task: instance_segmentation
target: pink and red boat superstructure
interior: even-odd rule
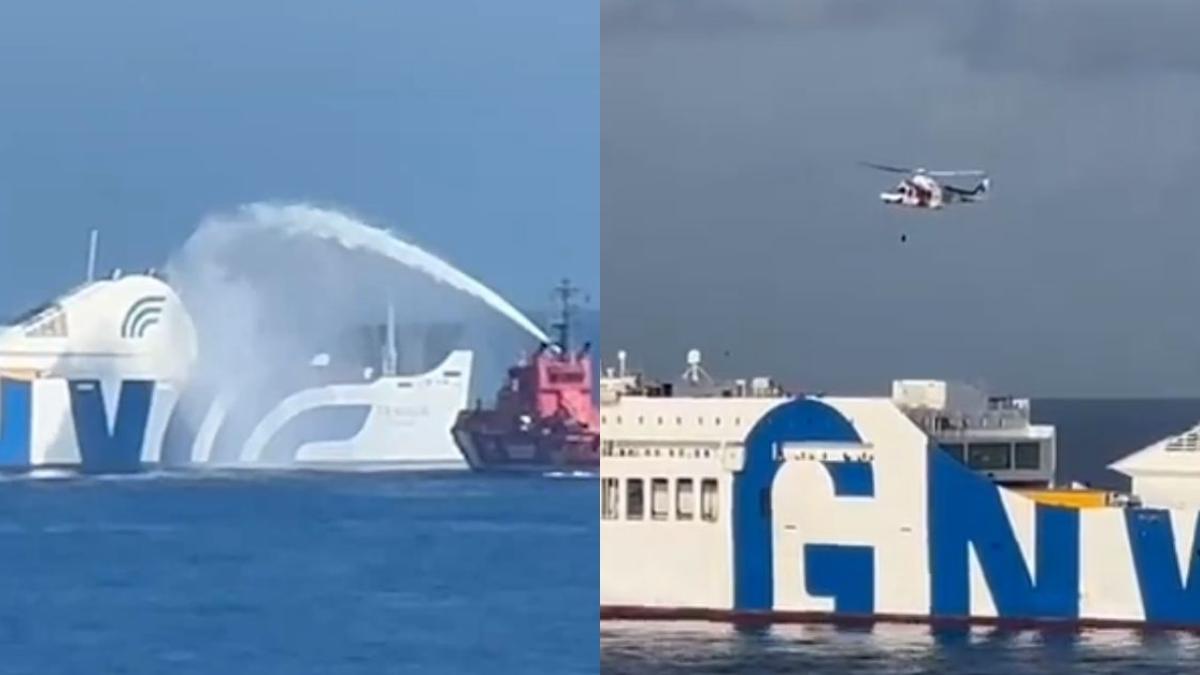
[[[573,310],[572,298],[579,291],[565,280],[555,290],[561,304],[561,315],[553,326],[558,334],[557,343],[540,345],[532,357],[509,369],[507,380],[497,394],[493,408],[484,408],[481,403],[459,415],[453,428],[454,439],[473,469],[491,471],[596,471],[599,466],[599,415],[593,396],[593,374],[589,343],[574,351],[570,343],[570,327]]]

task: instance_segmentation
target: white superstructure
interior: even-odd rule
[[[1144,505],[1153,507],[1195,509],[1200,508],[1200,424],[1183,432],[1161,440],[1110,465],[1110,469],[1130,477],[1132,485],[1131,491],[1136,494]]]
[[[0,328],[0,373],[38,377],[105,377],[116,374],[126,379],[147,378],[179,382],[185,379],[196,356],[195,332],[188,315],[174,291],[160,279],[148,274],[124,276],[115,271],[110,278],[86,283],[55,300],[28,311]]]
[[[1030,400],[1003,396],[991,396],[978,388],[967,384],[937,380],[897,380],[892,384],[892,401],[903,411],[952,457],[1001,484],[1017,486],[1047,486],[1054,483],[1056,467],[1056,434],[1054,426],[1032,424]]]

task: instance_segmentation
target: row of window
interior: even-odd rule
[[[1001,442],[982,442],[966,444],[942,444],[942,448],[958,461],[964,463],[971,469],[988,471],[1017,469],[1018,470],[1039,470],[1041,466],[1041,445],[1036,442],[1005,443]]]
[[[640,478],[603,478],[602,483],[602,500],[601,519],[606,520],[620,520],[693,521],[698,516],[700,520],[707,522],[717,522],[719,510],[719,482],[712,477],[699,480],[700,492],[698,515],[695,497],[695,479],[690,478],[652,478],[648,480]],[[646,490],[649,486],[649,501],[646,500]]]
[[[1194,452],[1200,449],[1200,432],[1193,430],[1170,440],[1166,446],[1166,450],[1172,452],[1184,451],[1187,452]]]
[[[581,372],[549,372],[549,382],[553,384],[572,383],[580,383],[584,382],[584,374]]]
[[[1029,420],[1018,414],[1007,414],[1005,415],[961,416],[952,418],[940,415],[933,417],[931,423],[927,417],[925,426],[939,432],[973,429],[994,429],[1021,428],[1027,424]]]
[[[713,426],[721,426],[722,422],[722,417],[713,417],[711,419]],[[680,426],[684,424],[684,417],[678,416],[673,418],[675,425]],[[698,426],[704,426],[706,418],[702,416],[695,418]],[[646,418],[643,416],[636,417],[638,425],[646,425]],[[666,422],[666,418],[659,416],[656,419],[658,426],[663,426]],[[623,424],[623,416],[614,416],[615,424],[619,425]],[[734,417],[733,422],[734,426],[740,426],[742,422],[740,417]],[[608,416],[602,414],[601,419],[601,424],[607,424],[609,420]]]
[[[717,450],[713,448],[701,448],[626,446],[614,445],[612,441],[604,441],[601,450],[601,455],[605,457],[624,457],[667,458],[710,459],[716,455]]]
[[[65,337],[68,335],[66,314],[59,310],[58,312],[46,318],[41,320],[27,329],[25,333],[27,337]]]

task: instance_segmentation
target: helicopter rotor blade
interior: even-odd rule
[[[915,170],[910,168],[898,167],[887,165],[877,164],[869,162],[859,162],[861,165],[878,170],[888,172],[909,174],[914,172]]]
[[[930,176],[937,177],[975,176],[986,176],[988,172],[980,170],[942,170],[940,171],[926,171],[925,174]]]

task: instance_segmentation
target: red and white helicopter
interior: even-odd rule
[[[938,209],[952,203],[972,203],[984,200],[991,185],[986,172],[978,170],[931,171],[920,168],[906,168],[862,162],[865,166],[887,172],[907,174],[909,176],[900,182],[893,191],[881,193],[880,198],[884,203],[917,208]],[[939,182],[934,178],[951,177],[956,176],[981,176],[980,182],[972,189],[961,188]]]

